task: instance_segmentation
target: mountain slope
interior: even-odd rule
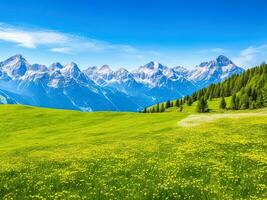
[[[136,69],[131,72],[123,68],[114,71],[107,65],[100,67],[90,67],[85,70],[81,71],[76,63],[71,63],[64,66],[59,63],[54,63],[49,67],[38,64],[30,65],[22,55],[16,55],[0,63],[0,89],[16,95],[12,95],[13,100],[9,102],[45,107],[80,110],[85,111],[110,110],[119,111],[137,111],[148,105],[167,100],[181,97],[192,94],[196,90],[209,84],[221,81],[230,76],[241,73],[242,69],[233,64],[229,59],[223,56],[219,56],[215,61],[206,62],[206,64],[202,64],[192,71],[190,71],[182,67],[176,67],[170,68],[159,63],[155,62],[151,62]]]
[[[190,72],[188,78],[193,81],[197,82],[200,87],[205,87],[212,83],[215,83],[220,82],[230,77],[235,74],[239,74],[243,72],[245,70],[244,69],[237,66],[230,60],[226,57],[221,55],[215,60],[213,60],[209,62],[204,62],[197,66],[194,70]]]
[[[118,107],[114,104],[115,98],[118,98],[127,104],[131,105],[131,101],[127,97],[127,96],[119,92],[114,93],[114,92],[100,87],[86,76],[78,67],[75,63],[71,63],[63,67],[59,63],[52,65],[49,69],[43,66],[37,65],[29,65],[21,55],[16,55],[5,61],[0,63],[1,68],[0,88],[10,92],[14,92],[21,96],[21,98],[15,98],[17,103],[39,106],[64,109],[71,109],[87,111],[98,110],[127,110],[132,108],[126,106]]]
[[[223,98],[221,99],[223,102],[225,97],[231,98],[231,102],[225,103],[222,109],[232,109],[236,110],[243,109],[253,109],[262,107],[267,106],[267,65],[265,64],[260,65],[260,66],[249,69],[241,74],[236,74],[222,82],[214,84],[212,84],[205,88],[199,90],[195,92],[191,95],[174,101],[169,101],[154,105],[144,109],[144,112],[162,112],[166,109],[173,107],[180,107],[180,111],[182,111],[185,104],[191,106],[194,102],[198,101],[199,104],[201,100],[205,101],[210,100],[208,104],[212,102],[214,98]]]

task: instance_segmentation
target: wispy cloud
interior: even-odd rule
[[[49,49],[51,52],[64,53],[68,54],[69,53],[71,52],[71,49],[67,47],[61,47],[57,48],[53,48]]]
[[[255,65],[259,64],[264,61],[266,61],[267,55],[267,44],[262,44],[264,45],[256,46],[251,46],[247,48],[242,50],[237,58],[233,59],[238,65],[246,67],[251,67]]]
[[[66,53],[86,51],[95,52],[112,51],[116,51],[126,53],[135,53],[137,50],[133,47],[129,45],[123,44],[115,44],[104,41],[96,40],[91,38],[83,37],[71,34],[64,33],[52,30],[35,30],[12,26],[6,24],[0,23],[0,40],[7,42],[13,43],[19,46],[26,48],[31,48],[46,47],[50,51],[60,53]]]
[[[208,53],[221,53],[225,52],[225,50],[221,48],[213,48],[209,49],[204,49],[199,51],[199,53],[203,54]]]
[[[61,45],[65,44],[69,41],[69,37],[63,34],[61,34],[57,32],[47,30],[45,31],[33,31],[21,29],[10,26],[4,24],[0,24],[0,40],[1,40],[17,44],[18,45],[27,48],[35,48],[40,45],[48,45],[57,44]]]

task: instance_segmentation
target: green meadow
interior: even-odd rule
[[[214,99],[209,105],[210,113],[199,114],[195,112],[195,103],[191,106],[184,106],[183,112],[177,112],[177,108],[173,108],[163,113],[146,113],[98,112],[88,113],[40,108],[16,105],[0,105],[0,199],[132,199],[267,199],[267,108],[263,109],[240,111],[225,111],[217,109],[219,100]]]

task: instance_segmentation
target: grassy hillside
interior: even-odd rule
[[[224,113],[194,114],[190,110],[194,105],[182,112],[169,112],[152,114],[103,112],[91,113],[45,109],[15,105],[0,105],[0,199],[164,199],[262,199],[267,197],[267,109],[240,111],[228,111]]]
[[[183,108],[182,112],[180,112],[180,108],[175,106],[169,108],[164,111],[167,112],[174,112],[185,113],[190,114],[197,113],[197,103],[199,102],[193,102],[190,106],[187,104],[186,103],[182,105],[183,107]],[[208,106],[210,110],[210,113],[215,113],[213,112],[220,113],[225,113],[234,112],[229,110],[224,109],[220,109],[219,105],[221,100],[220,98],[215,98],[217,99],[207,100]],[[225,100],[228,106],[229,104],[230,106],[231,98],[231,97],[226,97]]]
[[[172,101],[171,100],[153,105],[142,110],[142,112],[147,113],[163,112],[167,110],[165,109],[171,110],[170,107],[180,107],[179,109],[186,104],[191,106],[192,102],[198,102],[198,112],[205,112],[209,111],[210,107],[206,105],[206,101],[209,100],[213,109],[215,109],[213,105],[217,105],[217,110],[221,102],[214,104],[211,100],[215,98],[223,98],[227,97],[228,101],[226,106],[220,106],[225,109],[239,110],[252,109],[262,108],[267,106],[267,64],[262,63],[264,64],[247,70],[243,73],[238,75],[234,75],[231,77],[220,83],[212,84],[205,88],[199,90],[195,92],[190,96],[183,97],[183,98]]]

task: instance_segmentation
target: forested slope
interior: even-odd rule
[[[217,105],[224,109],[234,109],[232,110],[246,109],[250,108],[251,109],[265,107],[267,102],[267,64],[262,64],[262,65],[246,70],[245,72],[239,75],[234,75],[230,78],[220,83],[212,84],[206,88],[200,90],[194,93],[190,96],[187,96],[183,98],[172,101],[163,102],[144,109],[143,112],[162,112],[171,107],[175,106],[181,108],[185,103],[191,107],[192,103],[198,101],[197,111],[201,112],[205,112],[209,110],[207,101],[210,101],[215,98],[221,98],[221,102]],[[224,97],[231,97],[231,102],[228,106],[224,105]]]

